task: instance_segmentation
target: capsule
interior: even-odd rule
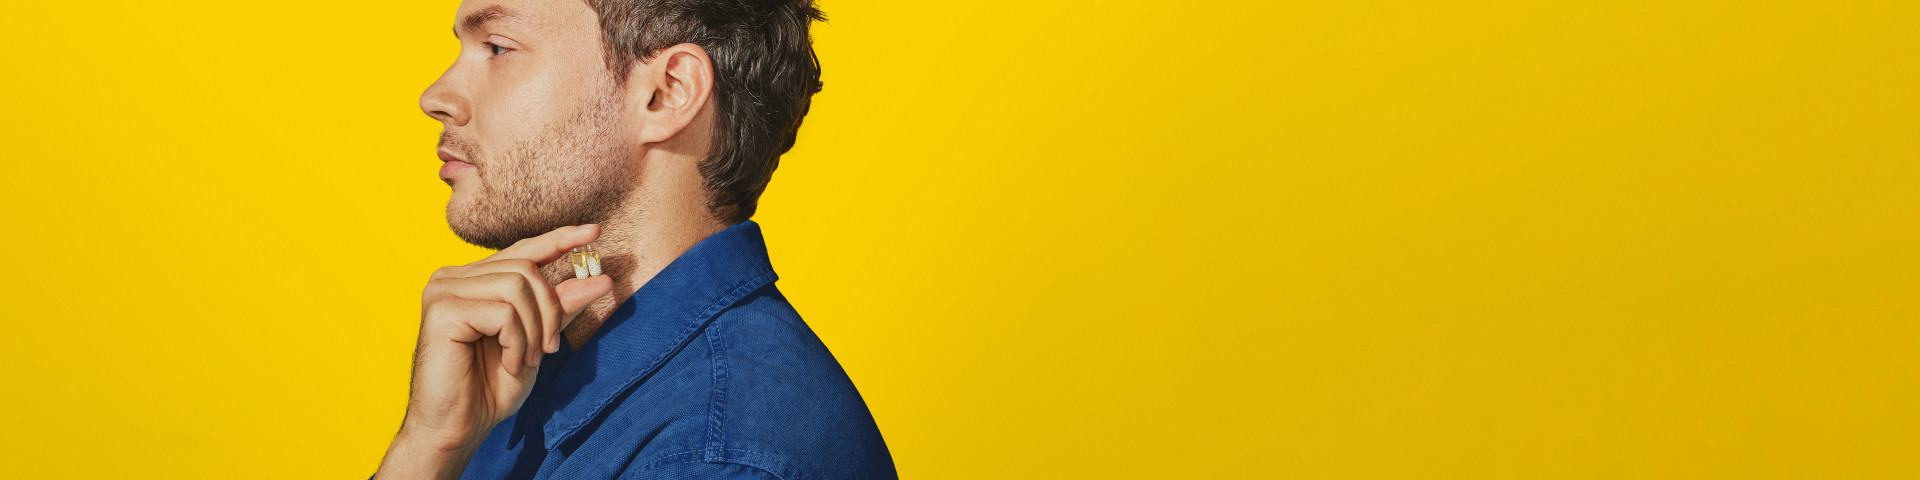
[[[578,247],[571,249],[568,253],[569,261],[573,265],[576,278],[584,279],[590,276],[603,274],[598,255],[593,245],[589,244],[582,249]]]
[[[576,247],[570,250],[568,253],[569,260],[573,267],[575,275],[577,279],[583,279],[590,276],[588,265],[586,259],[586,254]]]
[[[598,254],[593,245],[589,244],[582,253],[585,259],[588,275],[602,275],[602,270]]]

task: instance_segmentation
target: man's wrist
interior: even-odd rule
[[[403,426],[400,433],[396,435],[385,456],[376,475],[380,479],[457,479],[478,448],[477,442],[467,439],[452,439],[445,436],[421,432],[416,428]]]

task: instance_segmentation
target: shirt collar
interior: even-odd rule
[[[544,445],[549,451],[564,443],[618,398],[657,370],[713,318],[748,294],[776,281],[759,227],[755,222],[747,221],[722,230],[695,244],[642,286],[608,318],[580,350],[570,355],[553,378],[539,380],[551,388],[544,397],[558,403],[544,424]]]

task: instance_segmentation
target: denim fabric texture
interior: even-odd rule
[[[875,422],[848,376],[774,285],[775,278],[758,224],[749,221],[728,228],[694,245],[625,301],[578,352],[566,347],[546,357],[533,390],[520,412],[494,427],[462,475],[466,479],[841,479],[896,478],[893,463]]]

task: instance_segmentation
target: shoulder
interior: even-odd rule
[[[785,297],[771,284],[748,295],[717,315],[709,324],[704,337],[717,352],[727,355],[726,367],[746,373],[833,373],[844,379],[845,375],[824,344],[812,331]]]
[[[891,478],[894,472],[890,456],[868,409],[851,380],[824,345],[777,289],[770,285],[752,293],[715,317],[699,339],[710,353],[713,384],[710,429],[704,455],[706,460],[755,466],[782,478]]]
[[[717,390],[722,390],[729,410],[739,415],[765,416],[779,414],[782,421],[804,421],[782,415],[801,409],[818,414],[835,413],[825,420],[858,420],[871,423],[870,415],[853,383],[824,344],[777,291],[768,287],[751,295],[714,319],[703,336],[713,357]]]

